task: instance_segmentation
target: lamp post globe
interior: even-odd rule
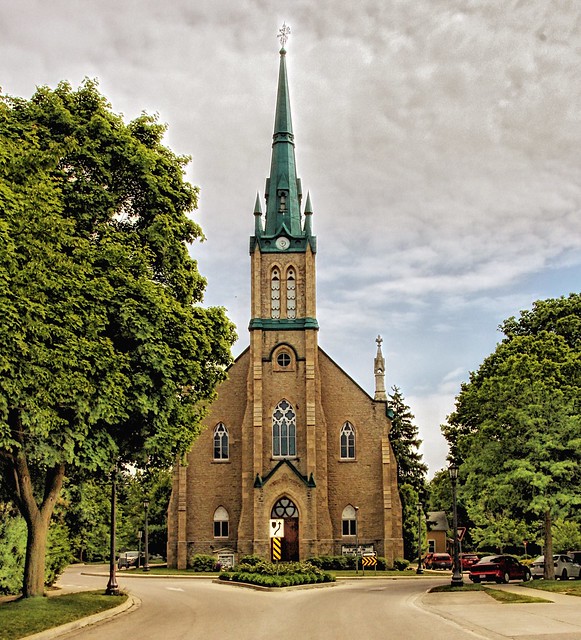
[[[458,466],[454,463],[450,465],[449,470],[448,470],[452,488],[453,510],[453,573],[451,583],[451,587],[459,587],[463,586],[463,582],[462,573],[460,565],[459,552],[458,525],[457,511],[456,490],[458,475]]]

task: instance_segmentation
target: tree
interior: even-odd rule
[[[114,112],[91,80],[75,90],[63,82],[54,90],[40,87],[30,100],[0,96],[0,314],[4,322],[0,338],[0,460],[2,476],[10,485],[12,498],[26,522],[28,532],[23,595],[32,597],[43,593],[45,545],[49,523],[67,468],[85,472],[110,471],[114,461],[165,465],[188,450],[217,383],[224,378],[235,333],[223,309],[200,307],[205,283],[185,245],[203,237],[200,227],[187,216],[196,207],[198,191],[183,180],[187,158],[175,156],[162,142],[165,127],[146,114],[127,124]]]
[[[414,416],[411,412],[410,407],[406,405],[403,395],[398,387],[394,386],[388,397],[388,407],[392,409],[394,416],[391,421],[390,440],[397,464],[398,484],[399,492],[402,505],[402,516],[404,551],[405,558],[410,559],[417,556],[417,504],[426,496],[426,476],[428,468],[422,461],[422,454],[418,451],[422,442],[419,438],[418,429],[413,422]]]
[[[510,318],[501,325],[505,338],[462,387],[453,413],[443,429],[453,459],[461,464],[461,491],[470,507],[469,512],[474,520],[481,513],[503,515],[532,524],[542,522],[544,533],[544,556],[552,557],[552,520],[555,515],[565,516],[575,513],[581,502],[581,295],[572,293],[569,297],[535,302],[532,310],[522,312],[520,319]],[[554,577],[553,564],[545,563],[546,577]]]

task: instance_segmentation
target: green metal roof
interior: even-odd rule
[[[250,252],[258,245],[263,252],[305,252],[308,243],[316,252],[316,238],[312,235],[310,217],[313,211],[308,196],[305,211],[305,225],[302,224],[301,215],[302,187],[296,171],[294,135],[292,125],[288,80],[286,66],[286,52],[283,47],[280,51],[280,60],[270,174],[266,181],[265,191],[266,213],[264,227],[262,223],[262,213],[258,198],[254,208],[255,222],[255,234],[250,241]],[[280,235],[290,239],[290,245],[283,249],[274,242]]]

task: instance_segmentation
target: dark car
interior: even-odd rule
[[[447,569],[451,570],[453,565],[452,559],[449,553],[434,553],[431,559],[430,566],[431,569]]]
[[[572,558],[573,562],[574,562],[581,565],[581,551],[571,551],[566,555],[568,555]]]
[[[469,570],[474,564],[478,562],[480,558],[477,554],[469,553],[461,553],[460,556],[461,567],[463,571]]]
[[[131,567],[137,567],[141,564],[143,564],[142,560],[139,563],[140,555],[138,551],[128,551],[120,554],[117,565],[119,569],[125,568],[127,569]],[[144,554],[141,552],[141,560]]]
[[[531,581],[531,573],[528,567],[520,563],[516,558],[506,555],[485,556],[471,567],[469,576],[473,583],[478,583],[488,581],[494,581],[498,583],[507,583],[511,580]]]

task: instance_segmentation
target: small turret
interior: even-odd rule
[[[382,353],[381,345],[383,341],[380,335],[376,338],[377,348],[377,353],[374,362],[375,388],[374,401],[387,401],[387,398],[385,386],[385,360]]]

